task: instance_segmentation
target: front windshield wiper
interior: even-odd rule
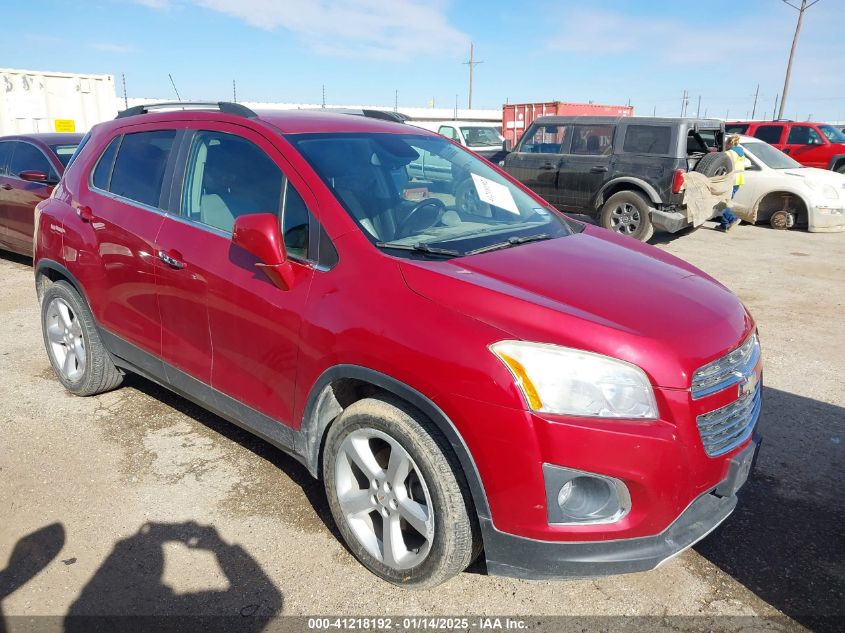
[[[429,254],[434,255],[452,257],[457,257],[463,255],[456,250],[439,248],[430,246],[424,243],[418,243],[413,245],[390,242],[376,242],[376,246],[380,248],[387,248],[404,250]]]
[[[467,255],[471,255],[508,248],[529,242],[551,239],[551,235],[547,233],[540,233],[540,234],[518,237],[516,236],[508,238],[508,241],[497,243],[483,247],[467,252]]]

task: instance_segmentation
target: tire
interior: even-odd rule
[[[436,586],[464,570],[479,552],[481,541],[469,492],[459,464],[441,433],[419,412],[404,402],[387,397],[363,399],[350,405],[328,431],[323,456],[323,480],[330,508],[337,527],[354,556],[374,574],[393,584],[420,589]],[[396,477],[391,476],[393,461],[404,466]],[[385,534],[395,535],[389,541],[397,547],[385,546]],[[385,486],[393,478],[394,487]],[[416,528],[406,518],[411,516]],[[386,526],[394,527],[385,533]]]
[[[841,174],[845,175],[845,162],[842,162],[835,167],[834,171],[835,171]]]
[[[693,170],[708,177],[723,176],[733,171],[733,163],[729,156],[723,152],[706,153],[698,162]]]
[[[115,389],[122,383],[123,377],[100,340],[93,317],[86,303],[72,286],[64,281],[57,281],[49,286],[44,293],[41,303],[41,319],[43,340],[52,366],[59,380],[68,391],[79,396],[90,396]]]
[[[621,191],[611,196],[601,208],[599,222],[601,226],[617,233],[629,236],[644,242],[648,241],[653,236],[654,228],[650,218],[649,205],[645,198],[636,192],[632,191]]]

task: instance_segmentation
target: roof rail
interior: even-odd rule
[[[153,110],[177,109],[188,110],[199,110],[216,109],[223,113],[246,117],[247,118],[256,118],[257,114],[252,110],[243,105],[237,103],[220,101],[218,102],[178,102],[168,102],[138,105],[129,108],[118,113],[116,119],[148,113]]]

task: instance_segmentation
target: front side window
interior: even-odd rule
[[[524,242],[562,237],[576,230],[565,219],[546,204],[525,192],[483,160],[440,137],[375,133],[324,133],[320,134],[293,134],[286,137],[306,159],[368,239],[381,249],[398,256],[455,257],[519,245]],[[429,154],[443,162],[448,179],[444,182],[427,181],[409,166],[423,154]]]
[[[199,131],[194,135],[183,189],[182,214],[191,219],[227,232],[231,232],[236,218],[242,215],[258,213],[272,213],[279,218],[286,248],[289,255],[299,258],[308,258],[310,214],[302,198],[277,165],[263,150],[249,140],[231,134],[209,131]]]
[[[176,130],[158,130],[146,132],[140,132],[124,135],[115,159],[108,190],[117,195],[145,205],[158,208],[160,200],[166,165],[175,139]]]
[[[454,127],[448,126],[441,126],[438,133],[450,139],[455,140],[459,140],[457,133]]]
[[[460,128],[468,146],[476,147],[481,146],[500,147],[504,139],[496,127],[464,127]]]
[[[772,144],[779,144],[783,129],[783,125],[764,125],[758,127],[753,134],[753,136],[765,142]]]
[[[669,153],[669,147],[671,135],[671,128],[667,126],[641,125],[628,125],[625,133],[625,137],[622,151],[632,153],[665,155]]]
[[[49,177],[54,175],[54,170],[50,162],[44,154],[37,148],[29,143],[17,142],[14,147],[9,168],[9,173],[14,176],[18,176],[22,171],[37,171],[45,173]]]
[[[570,153],[577,155],[610,155],[612,152],[612,141],[614,126],[608,125],[578,125],[573,128],[572,143]]]
[[[795,125],[790,130],[787,139],[786,144],[803,145],[820,145],[824,143],[817,131],[809,126]]]
[[[558,154],[567,151],[569,132],[570,128],[562,124],[533,125],[526,134],[522,141],[518,151],[529,153],[553,153]]]

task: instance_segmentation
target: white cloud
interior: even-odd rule
[[[450,24],[445,13],[446,5],[443,0],[323,0],[135,0],[145,5],[160,9],[168,8],[178,4],[193,4],[231,16],[255,27],[267,30],[282,28],[296,34],[305,45],[318,53],[337,56],[405,60],[413,56],[444,57],[463,55],[470,38]]]

